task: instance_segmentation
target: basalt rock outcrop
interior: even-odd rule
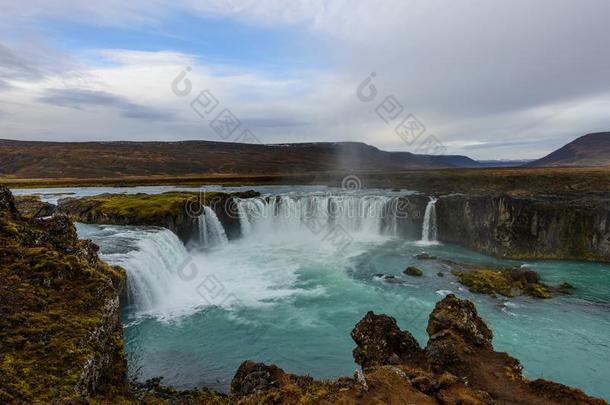
[[[58,206],[58,211],[70,216],[73,220],[86,223],[125,225],[158,226],[166,228],[175,233],[184,243],[188,243],[197,233],[198,217],[203,214],[203,206],[208,206],[213,209],[231,239],[240,236],[239,219],[235,201],[236,198],[250,198],[260,196],[256,191],[227,194],[223,193],[170,192],[159,194],[104,194],[92,197],[76,198],[68,198],[60,200]]]
[[[522,376],[520,362],[507,354],[494,351],[492,341],[493,335],[471,302],[449,295],[438,303],[430,316],[427,331],[430,337],[427,345],[423,350],[409,332],[400,330],[392,318],[370,312],[357,324],[351,334],[357,344],[353,357],[364,367],[351,378],[346,377],[331,381],[317,381],[309,377],[301,377],[286,373],[276,366],[250,362],[243,363],[233,381],[231,399],[238,404],[463,404],[481,405],[502,404],[528,404],[537,405],[562,404],[603,405],[605,401],[588,396],[580,390],[542,379],[532,381]]]
[[[21,196],[15,197],[15,204],[17,209],[22,216],[30,218],[39,218],[51,216],[55,213],[57,207],[53,204],[46,202],[41,201],[39,196],[33,195],[29,195],[25,196]]]
[[[471,292],[492,295],[501,295],[507,297],[511,297],[523,295],[528,295],[535,298],[551,298],[553,293],[566,294],[570,294],[573,287],[566,282],[556,287],[550,286],[544,283],[538,273],[531,269],[523,266],[519,267],[502,268],[486,267],[454,262],[449,260],[441,260],[442,263],[450,268],[453,275],[457,277],[458,282],[468,287]]]
[[[77,238],[75,227],[66,216],[55,216],[49,219],[35,219],[22,217],[17,210],[12,195],[7,188],[0,186],[0,403],[48,403],[55,401],[88,398],[120,398],[127,394],[126,365],[123,350],[122,328],[119,317],[119,303],[118,290],[123,286],[125,274],[121,268],[110,266],[98,259],[96,245]]]
[[[474,250],[499,257],[519,259],[568,259],[610,262],[610,194],[584,194],[579,196],[563,195],[528,197],[518,197],[507,195],[486,196],[466,195],[453,195],[440,198],[436,204],[439,241],[461,245]]]
[[[397,231],[397,235],[410,240],[418,240],[422,237],[421,232],[425,209],[430,199],[426,195],[415,194],[394,199],[386,208],[384,215],[386,218],[392,216],[396,217]]]
[[[397,325],[395,319],[385,315],[376,315],[372,312],[368,312],[364,318],[359,322],[351,332],[351,336],[357,345],[353,352],[354,360],[364,368],[389,364],[399,364],[407,359],[418,357],[422,351],[417,341],[409,332],[400,330]]]

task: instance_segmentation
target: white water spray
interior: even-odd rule
[[[309,229],[310,233],[328,227],[341,226],[345,232],[355,235],[375,236],[388,235],[396,235],[398,231],[398,221],[401,217],[401,213],[394,212],[398,206],[395,202],[393,197],[385,196],[361,196],[343,195],[329,196],[325,195],[291,196],[283,196],[238,200],[238,210],[242,234],[246,237],[254,233],[258,235],[269,234],[302,234]]]
[[[422,237],[421,242],[425,244],[432,244],[437,243],[438,233],[437,226],[436,209],[436,205],[437,199],[430,198],[425,210],[424,219],[422,229]]]
[[[228,240],[226,233],[222,225],[214,211],[209,207],[205,206],[204,211],[198,218],[199,243],[204,247],[210,247],[227,244]]]
[[[106,254],[102,255],[103,259],[114,265],[118,265],[126,269],[127,275],[127,302],[140,312],[147,312],[155,309],[157,305],[165,299],[177,276],[178,267],[188,261],[189,254],[180,239],[171,231],[164,229],[127,229],[112,236],[124,244],[132,244],[132,248],[126,252]]]

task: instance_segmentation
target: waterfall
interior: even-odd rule
[[[258,235],[280,232],[284,234],[295,233],[306,230],[322,229],[326,227],[339,226],[351,234],[372,235],[398,235],[398,221],[401,214],[394,212],[399,205],[394,203],[395,198],[387,196],[317,195],[296,196],[282,195],[280,196],[237,200],[238,212],[242,235],[246,237],[254,233]]]
[[[430,244],[437,243],[437,228],[436,207],[435,207],[437,200],[431,197],[426,207],[424,217],[422,229],[422,237],[421,242]]]
[[[198,218],[198,223],[199,241],[200,245],[204,247],[209,247],[226,244],[228,241],[225,231],[221,223],[215,213],[210,207],[204,206],[204,211]]]
[[[165,229],[153,229],[127,228],[111,236],[116,240],[121,241],[121,245],[127,248],[115,253],[101,254],[102,258],[113,265],[118,265],[126,269],[127,277],[127,295],[128,303],[138,311],[151,311],[167,296],[169,289],[177,275],[177,270],[180,265],[188,261],[189,255],[183,244],[173,232]]]

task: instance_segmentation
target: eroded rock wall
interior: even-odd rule
[[[48,219],[30,219],[21,216],[16,209],[11,193],[7,188],[0,186],[0,403],[48,403],[52,401],[88,398],[120,398],[127,395],[126,363],[123,351],[123,336],[119,313],[118,289],[124,284],[124,270],[110,266],[98,259],[96,245],[77,238],[75,227],[67,217],[59,215]]]
[[[512,197],[507,195],[485,196],[454,195],[440,198],[437,203],[437,218],[439,241],[458,244],[480,252],[500,257],[522,259],[567,259],[601,261],[610,261],[610,198],[597,195],[586,195],[578,198],[558,196],[524,197]]]

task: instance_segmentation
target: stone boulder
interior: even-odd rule
[[[408,331],[401,331],[398,327],[395,319],[386,315],[377,315],[372,312],[368,312],[364,318],[359,322],[351,332],[351,336],[358,346],[353,351],[353,355],[356,362],[361,365],[363,369],[380,365],[397,364],[409,358],[413,358],[421,354],[422,350],[419,344],[413,336]]]
[[[274,365],[268,365],[251,361],[246,361],[241,364],[234,377],[231,383],[231,393],[238,396],[245,396],[262,393],[273,389],[277,389],[281,387],[283,381],[286,377],[286,373],[281,369]]]
[[[410,266],[406,268],[403,273],[407,275],[417,277],[421,277],[423,274],[422,270],[419,269],[419,268],[412,266]]]
[[[493,333],[479,316],[476,307],[471,301],[459,299],[454,294],[449,294],[444,299],[437,303],[429,318],[427,331],[431,338],[441,333],[445,333],[449,332],[460,337],[467,342],[471,342],[479,346],[492,349],[492,343]]]
[[[15,214],[18,212],[15,205],[15,201],[13,196],[9,189],[6,186],[0,185],[0,211],[5,211],[11,214]]]

